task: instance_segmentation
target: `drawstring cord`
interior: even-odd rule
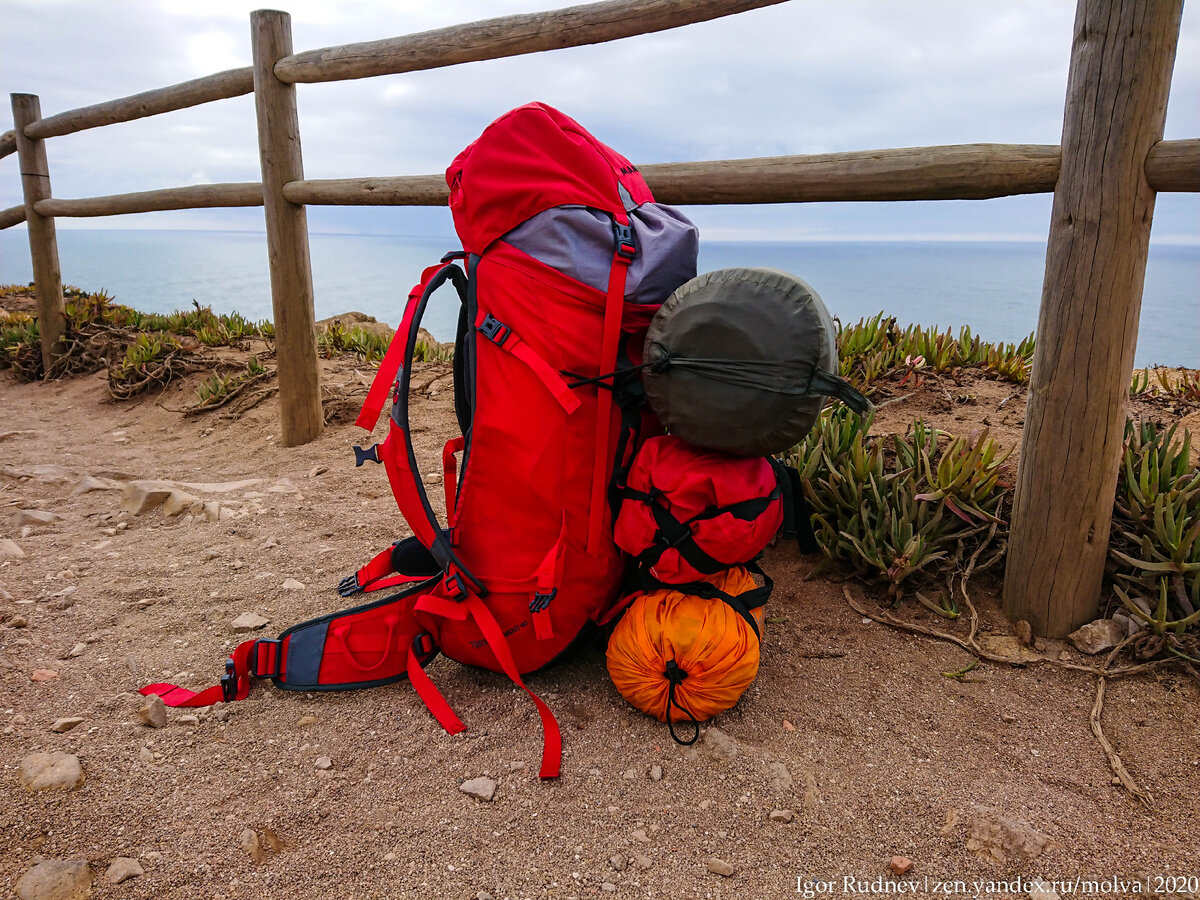
[[[678,702],[675,696],[675,689],[686,678],[688,673],[677,665],[676,661],[672,659],[666,662],[663,675],[669,680],[668,697],[667,723],[672,738],[677,743],[684,746],[692,745],[697,741],[700,731],[699,723],[692,713]],[[676,734],[670,713],[670,706],[674,706],[685,714],[691,722],[694,732],[690,739],[684,741]]]

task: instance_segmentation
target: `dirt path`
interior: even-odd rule
[[[1029,887],[1011,881],[1200,876],[1200,687],[1179,669],[1110,682],[1103,727],[1155,805],[1148,811],[1118,785],[1087,723],[1096,688],[1093,677],[1043,664],[1020,668],[984,663],[961,679],[945,677],[972,660],[955,646],[867,621],[847,605],[841,584],[803,578],[816,561],[779,546],[764,561],[776,581],[758,681],[691,749],[675,746],[663,726],[629,707],[610,684],[599,642],[530,680],[564,726],[562,779],[539,784],[540,733],[534,708],[502,677],[438,659],[429,671],[469,728],[456,738],[444,734],[405,684],[358,693],[303,695],[257,685],[245,702],[198,712],[172,710],[161,730],[139,723],[137,686],[166,679],[199,689],[215,682],[224,656],[240,639],[231,622],[247,611],[271,620],[263,636],[345,605],[332,589],[339,578],[404,531],[381,468],[353,469],[350,449],[362,432],[337,423],[307,447],[281,449],[273,398],[233,422],[168,412],[195,400],[186,388],[120,406],[107,402],[102,375],[49,384],[18,384],[0,375],[0,530],[25,556],[0,559],[0,881],[8,890],[39,860],[86,859],[97,897],[381,898],[792,897],[807,878],[814,897],[906,890],[918,896],[1030,897]],[[120,484],[129,477],[184,481],[215,517],[122,514]],[[1011,388],[995,396],[929,397],[930,408],[947,403],[946,424],[964,431],[990,417],[1001,439],[1014,440],[1024,399],[997,406]],[[415,403],[420,453],[431,465],[454,424],[445,367],[427,369],[430,390]],[[86,779],[76,790],[27,792],[18,781],[18,763],[39,750],[77,754]],[[986,583],[973,584],[985,636],[1009,633]],[[330,364],[325,381],[357,391],[369,375],[345,361]],[[116,857],[136,859],[144,873],[114,886],[104,876]],[[490,803],[467,796],[458,785],[482,775],[498,783]],[[1136,890],[1078,891],[1073,896],[1163,896],[1153,881]],[[52,523],[21,525],[21,509],[54,513]],[[888,871],[895,854],[915,862],[904,879]],[[929,626],[948,625],[907,606],[900,613]],[[117,487],[77,493],[87,475]],[[245,830],[255,830],[261,862],[243,846]],[[50,730],[64,716],[84,719],[65,734]],[[852,581],[846,587],[870,610],[877,603]],[[1079,663],[1086,658],[1056,645],[1044,649]],[[729,864],[731,876],[709,871],[713,857]],[[49,681],[30,680],[37,668],[58,673]],[[943,878],[966,882],[938,892]]]

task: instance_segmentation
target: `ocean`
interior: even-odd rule
[[[1036,328],[1044,264],[1044,242],[827,242],[793,243],[701,242],[700,271],[736,266],[767,266],[795,273],[814,287],[834,315],[847,324],[883,310],[901,323],[957,329],[965,325],[987,342],[1019,342]],[[64,282],[88,290],[104,289],[122,303],[144,311],[166,312],[191,306],[194,300],[219,312],[237,311],[252,319],[272,318],[265,235],[257,233],[196,231],[58,229],[59,251]],[[394,325],[400,320],[404,298],[423,268],[454,247],[452,238],[313,234],[310,239],[317,319],[356,309]],[[1200,367],[1200,246],[1151,245],[1135,364]],[[27,283],[32,279],[26,231],[19,228],[0,231],[0,283]],[[426,325],[439,340],[451,340],[458,310],[448,288],[430,303]]]

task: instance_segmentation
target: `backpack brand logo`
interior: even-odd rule
[[[621,167],[619,170],[620,174],[626,175],[637,174],[638,170],[636,166],[631,164]]]

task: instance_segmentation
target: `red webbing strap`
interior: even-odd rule
[[[167,707],[203,707],[226,701],[224,687],[219,684],[199,692],[195,692],[169,683],[157,683],[140,688],[139,693],[146,696],[159,695]],[[233,700],[242,700],[248,695],[250,684],[249,655],[257,639],[253,639],[239,644],[231,654],[237,689]]]
[[[567,414],[572,414],[582,403],[558,371],[507,326],[503,326],[502,337],[494,338],[489,337],[492,343],[516,358],[522,361],[550,392]],[[490,314],[481,308],[477,315],[476,328],[480,329],[484,322],[490,318]]]
[[[357,583],[360,589],[367,591],[379,589],[375,583],[393,572],[391,555],[394,548],[390,546],[386,549],[377,554],[356,572]]]
[[[457,462],[455,454],[462,451],[465,447],[465,437],[460,436],[450,439],[445,445],[443,451],[443,477],[447,523],[450,528],[454,527],[456,519],[455,513],[457,481]]]
[[[456,621],[466,621],[467,613],[461,602],[455,601],[433,594],[424,594],[415,602],[414,611],[427,613]]]
[[[532,618],[536,639],[541,640],[550,640],[554,635],[549,609],[550,603],[555,599],[560,578],[561,563],[566,533],[565,517],[557,540],[541,563],[536,574],[536,584],[535,602],[541,599],[541,604],[533,612]]]
[[[539,777],[545,779],[558,777],[560,773],[562,749],[561,734],[557,721],[547,705],[524,683],[518,670],[509,645],[499,625],[482,599],[469,592],[463,601],[504,673],[532,699],[541,718],[543,730],[543,754]]]
[[[422,667],[410,647],[407,659],[407,674],[416,692],[431,714],[449,734],[453,735],[465,731],[465,726],[457,716]]]
[[[607,488],[613,402],[612,391],[598,390],[594,467],[591,489],[589,526],[586,546],[589,553],[597,554],[601,541],[612,538],[603,530],[604,514],[608,507],[606,494]],[[620,335],[626,279],[632,257],[623,245],[619,243],[611,267],[607,291],[601,350],[598,371],[602,373],[615,370]],[[628,225],[628,217],[623,213],[614,215],[614,220],[623,227]]]
[[[430,575],[416,575],[398,574],[391,577],[386,577],[371,583],[362,589],[366,593],[378,591],[405,584],[409,584],[428,580]]]
[[[431,279],[446,265],[440,263],[426,268],[422,273],[421,280],[410,292],[402,323],[395,333],[381,362],[356,421],[357,425],[370,432],[374,430],[383,408],[389,397],[397,373],[403,364],[411,322],[417,308],[419,300]]]

